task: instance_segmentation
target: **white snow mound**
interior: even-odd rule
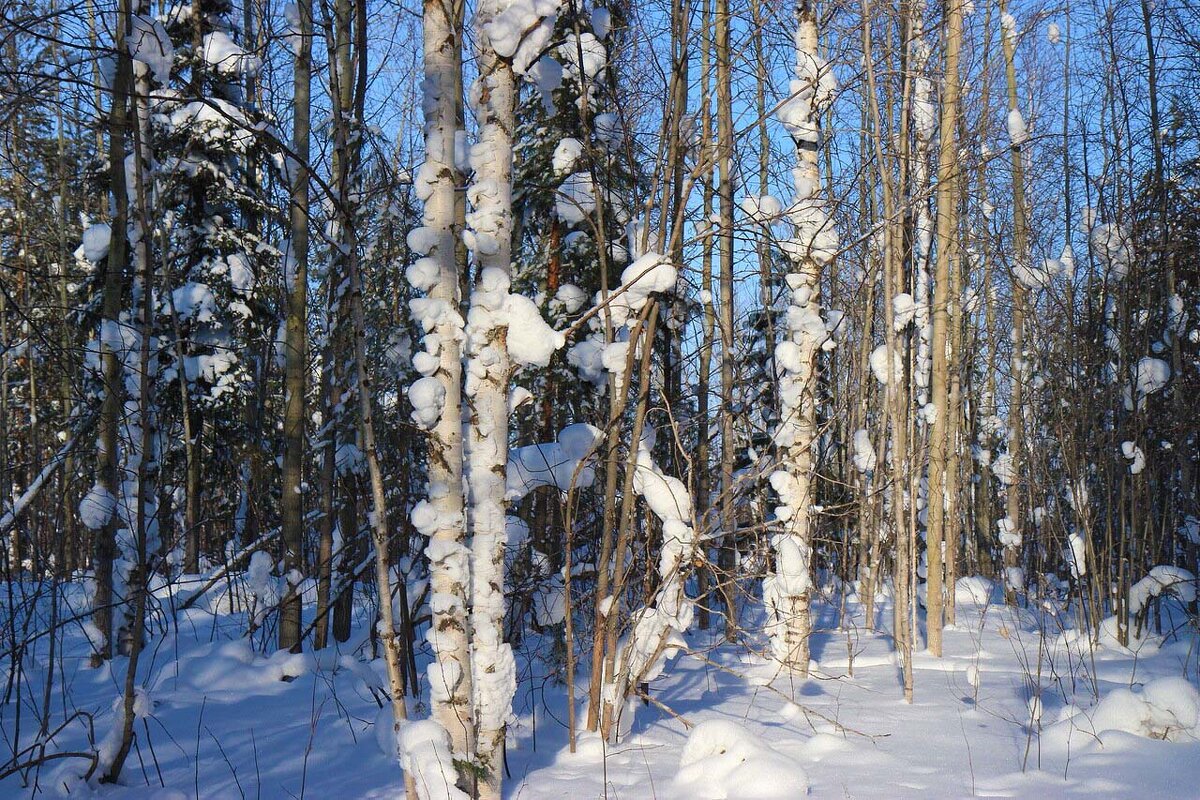
[[[675,796],[695,800],[781,800],[800,797],[808,794],[808,777],[798,761],[774,749],[762,739],[734,722],[723,720],[711,720],[700,723],[692,729],[684,746],[679,769],[674,779]]]
[[[988,579],[981,576],[967,576],[957,579],[955,586],[955,603],[961,606],[970,606],[982,607],[989,604],[995,588],[994,583]]]
[[[1087,711],[1075,710],[1043,733],[1043,746],[1066,750],[1072,745],[1077,749],[1083,744],[1099,741],[1103,746],[1105,732],[1122,732],[1153,739],[1172,741],[1194,741],[1200,738],[1200,693],[1186,678],[1166,677],[1149,681],[1139,693],[1123,687],[1110,692],[1094,707]]]

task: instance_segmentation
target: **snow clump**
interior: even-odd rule
[[[1086,711],[1076,708],[1068,708],[1063,719],[1046,730],[1042,737],[1042,746],[1052,752],[1074,750],[1092,745],[1102,748],[1106,745],[1104,733],[1121,732],[1148,738],[1176,742],[1195,741],[1200,738],[1200,693],[1186,678],[1166,677],[1150,681],[1138,692],[1123,687],[1107,693],[1096,706]]]
[[[677,796],[698,800],[724,800],[729,797],[744,800],[789,800],[808,794],[808,777],[798,761],[772,748],[766,741],[737,724],[726,720],[707,720],[695,726],[689,734],[673,784]]]

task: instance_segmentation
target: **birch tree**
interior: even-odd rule
[[[422,376],[408,390],[414,422],[427,431],[428,460],[427,495],[411,512],[416,531],[429,538],[424,552],[429,560],[432,622],[427,637],[435,657],[428,667],[432,716],[446,734],[449,752],[458,764],[458,788],[470,787],[473,777],[467,768],[475,751],[467,598],[470,587],[470,554],[465,543],[461,401],[463,321],[460,311],[460,276],[456,250],[456,196],[455,141],[457,136],[463,26],[462,4],[427,0],[423,14],[425,161],[416,177],[416,195],[424,204],[422,225],[409,233],[408,242],[414,252],[423,255],[408,269],[408,283],[428,295],[411,300],[410,309],[425,333],[422,351],[413,356],[413,365]]]
[[[492,34],[506,32],[495,16],[504,9],[505,0],[484,0],[476,11],[475,28],[480,74],[470,92],[479,127],[469,155],[473,176],[469,189],[466,238],[480,271],[471,298],[466,330],[467,373],[465,391],[468,407],[467,475],[469,491],[469,526],[472,539],[471,578],[471,679],[480,798],[499,799],[501,791],[504,730],[516,685],[516,670],[511,648],[504,640],[503,619],[505,614],[506,472],[508,456],[508,388],[511,369],[508,342],[513,305],[524,299],[510,294],[512,225],[512,167],[517,89],[512,64],[497,53]],[[514,339],[528,332],[511,330]],[[539,315],[528,300],[527,311]]]
[[[124,169],[114,165],[124,165],[126,154],[125,134],[129,117],[128,107],[133,65],[125,43],[129,11],[127,6],[116,25],[114,46],[116,62],[109,116],[109,150],[111,206],[113,215],[107,231],[98,227],[85,233],[85,251],[89,233],[105,247],[95,247],[92,254],[105,259],[101,324],[98,338],[103,396],[98,429],[96,483],[80,503],[80,515],[86,527],[94,531],[93,567],[95,575],[95,588],[92,599],[93,664],[112,657],[113,624],[113,564],[116,547],[116,532],[120,522],[116,512],[119,477],[118,433],[124,390],[118,347],[121,340],[119,329],[127,259],[128,191]]]
[[[814,485],[817,438],[816,406],[819,352],[833,343],[820,303],[821,272],[836,255],[839,240],[828,215],[820,173],[821,115],[833,98],[837,86],[829,66],[818,52],[819,34],[815,5],[805,2],[799,4],[796,38],[796,79],[792,81],[790,96],[778,112],[796,147],[795,194],[787,215],[795,233],[783,245],[793,267],[786,277],[789,295],[785,339],[776,347],[775,356],[779,373],[780,422],[773,439],[780,450],[780,468],[771,474],[770,482],[781,502],[774,513],[782,529],[771,535],[776,561],[774,573],[764,583],[764,599],[771,617],[770,630],[774,655],[784,666],[804,677],[808,673],[811,624],[810,602],[813,585],[812,540],[815,526]]]

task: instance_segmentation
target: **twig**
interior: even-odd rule
[[[695,727],[695,723],[690,722],[687,718],[672,709],[667,705],[661,701],[653,697],[647,692],[641,688],[637,688],[634,693],[645,701],[655,706],[683,724],[687,730]]]

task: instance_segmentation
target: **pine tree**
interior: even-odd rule
[[[165,265],[160,313],[162,327],[174,340],[171,365],[164,370],[163,380],[177,385],[172,392],[179,402],[170,412],[183,431],[186,508],[182,538],[185,572],[199,570],[204,534],[200,513],[203,473],[214,470],[228,477],[234,487],[242,464],[239,448],[214,448],[206,465],[204,441],[240,441],[245,437],[243,405],[253,405],[252,378],[261,378],[261,341],[275,333],[266,307],[271,273],[279,267],[279,252],[264,240],[256,222],[272,210],[258,178],[269,157],[265,139],[254,131],[263,120],[257,110],[246,102],[246,79],[259,70],[258,58],[234,40],[245,33],[238,29],[232,5],[226,0],[202,0],[192,5],[176,6],[158,20],[145,19],[141,50],[152,61],[158,88],[152,98],[155,182],[161,216],[153,236]],[[217,493],[206,502],[227,504],[231,518],[241,495]],[[224,542],[209,543],[214,550]]]

